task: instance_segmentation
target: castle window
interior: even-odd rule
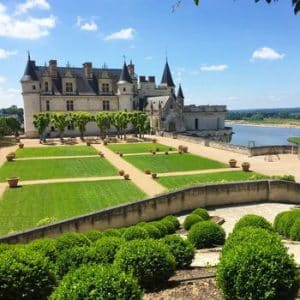
[[[36,90],[36,86],[34,85],[32,85],[32,89],[35,90]]]
[[[48,99],[46,102],[46,111],[50,111],[50,102]]]
[[[74,104],[72,100],[67,100],[66,105],[67,112],[68,111],[73,111],[74,109]]]
[[[109,111],[110,109],[110,104],[109,100],[104,100],[103,103],[103,111]]]
[[[126,88],[124,86],[123,91],[124,92],[126,92]]]
[[[72,82],[67,82],[66,85],[66,93],[72,93],[73,91],[73,86]]]
[[[49,87],[48,82],[45,82],[45,92],[48,92],[49,91]]]
[[[109,92],[109,84],[107,83],[103,83],[102,86],[102,92],[107,93]]]
[[[199,123],[198,125],[199,121],[198,123],[198,118],[196,118],[195,121],[195,130],[198,130],[199,128]]]

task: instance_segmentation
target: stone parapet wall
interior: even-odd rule
[[[273,180],[238,182],[219,184],[215,184],[196,186],[175,191],[132,203],[98,211],[69,219],[53,224],[25,231],[0,238],[0,242],[13,243],[26,243],[38,238],[47,237],[56,237],[68,231],[79,232],[83,232],[94,229],[101,230],[129,226],[142,221],[148,221],[157,219],[169,214],[176,214],[191,210],[200,207],[213,207],[227,205],[238,205],[247,203],[270,202],[283,202],[300,204],[300,184],[283,181]]]

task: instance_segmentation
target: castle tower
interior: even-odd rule
[[[40,88],[39,81],[37,75],[35,71],[35,61],[31,60],[29,53],[26,67],[23,75],[21,79],[22,91],[23,100],[24,104],[24,125],[25,133],[27,137],[34,137],[38,136],[37,131],[33,124],[33,115],[41,111],[40,96]]]
[[[133,100],[134,96],[133,85],[132,79],[129,73],[128,68],[126,64],[126,62],[124,62],[123,68],[121,73],[120,78],[117,84],[118,86],[119,106],[119,110],[122,111],[127,111],[129,112],[133,110]]]
[[[166,61],[166,62],[163,73],[161,81],[161,86],[166,86],[170,93],[174,93],[175,84],[174,83],[171,72],[169,66],[168,61]]]
[[[176,99],[177,101],[180,105],[183,110],[184,104],[184,96],[181,85],[180,83],[179,86]]]

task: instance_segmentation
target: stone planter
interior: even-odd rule
[[[129,180],[130,178],[129,174],[125,174],[124,177],[125,180]]]
[[[120,176],[124,176],[125,172],[124,170],[119,170],[119,172],[118,172]]]
[[[151,171],[147,169],[143,172],[145,172],[145,174],[150,175],[151,173]]]
[[[187,153],[188,151],[188,147],[187,146],[183,146],[182,148],[182,152]]]
[[[155,179],[157,178],[157,173],[152,173],[152,178]]]
[[[23,149],[24,148],[24,144],[23,143],[19,143],[18,145],[20,149]]]
[[[237,162],[235,159],[230,159],[229,162],[230,167],[232,168],[236,168]]]
[[[10,188],[17,187],[18,185],[19,177],[9,177],[8,179],[7,177],[7,181],[8,183]]]
[[[244,170],[245,172],[249,171],[250,168],[250,164],[247,162],[243,162],[242,165],[243,172]]]
[[[10,154],[9,153],[6,157],[7,161],[11,162],[12,161],[14,160],[15,156]]]
[[[123,153],[119,153],[119,156],[122,157],[123,157]]]
[[[167,150],[165,153],[165,155],[168,155],[169,154]]]
[[[91,143],[90,142],[86,142],[87,147],[88,146],[91,146]]]
[[[156,153],[156,151],[152,151],[152,154],[155,155]]]

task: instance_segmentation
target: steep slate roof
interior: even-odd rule
[[[179,84],[179,88],[177,93],[177,97],[180,98],[184,99],[184,97],[182,89],[181,84]]]
[[[23,78],[22,76],[21,81],[27,81],[34,80],[38,80],[37,73],[36,75],[35,68],[35,62],[29,59],[31,58],[29,56],[28,59],[24,73]]]
[[[130,75],[129,74],[128,69],[125,61],[123,67],[119,80],[120,82],[122,81],[132,83],[132,80]]]
[[[161,84],[165,84],[170,87],[175,87],[175,85],[173,81],[170,69],[167,60],[166,62],[163,73],[161,81]]]
[[[151,97],[147,97],[147,104],[145,108],[146,111],[150,111],[152,106],[154,111],[158,111],[159,109],[159,105],[160,103],[162,110],[167,103],[171,96],[169,95],[167,96],[161,96]]]

